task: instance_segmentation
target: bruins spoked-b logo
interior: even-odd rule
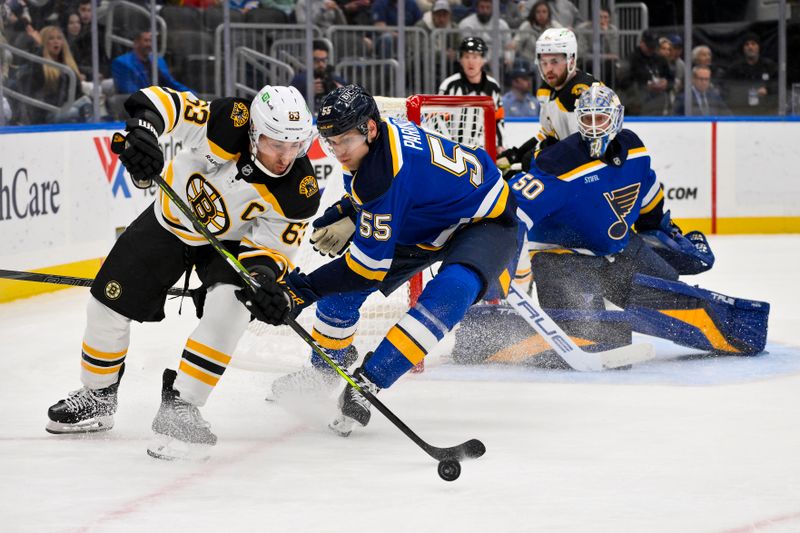
[[[640,188],[640,183],[636,183],[631,185],[615,190],[610,193],[603,193],[605,198],[609,204],[617,219],[608,229],[607,233],[613,240],[619,240],[625,237],[629,228],[627,223],[624,218],[630,213],[637,200]]]
[[[108,300],[117,300],[121,296],[122,290],[121,284],[115,280],[111,280],[105,285],[104,292],[105,295]]]
[[[247,124],[249,120],[249,111],[247,107],[244,103],[240,102],[235,102],[230,117],[234,123],[234,127],[241,127]]]
[[[187,200],[199,222],[208,228],[214,234],[224,233],[230,226],[230,222],[222,195],[201,174],[195,173],[188,180],[186,187]]]

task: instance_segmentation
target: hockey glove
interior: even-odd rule
[[[152,184],[152,176],[160,174],[164,164],[164,156],[158,143],[157,132],[154,126],[149,122],[140,118],[132,118],[127,121],[125,129],[129,133],[124,136],[120,133],[115,133],[112,140],[112,151],[120,156],[120,160],[128,171],[135,186],[141,189],[148,189]]]
[[[708,270],[713,266],[715,259],[704,234],[698,231],[693,231],[684,236],[678,226],[671,220],[670,211],[667,211],[662,218],[659,228],[639,232],[643,240],[660,256],[674,268],[681,275],[688,275],[697,274]]]
[[[256,267],[251,270],[252,276],[259,285],[258,289],[248,286],[234,292],[237,299],[242,302],[256,319],[272,325],[281,325],[285,322],[292,308],[291,300],[282,286],[277,283],[274,271],[268,267]]]
[[[355,209],[349,198],[343,198],[324,211],[323,215],[313,221],[312,225],[314,229],[310,241],[314,249],[322,255],[333,257],[341,255],[347,247],[352,238],[355,231],[355,224],[353,220]]]

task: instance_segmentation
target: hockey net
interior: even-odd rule
[[[496,138],[494,105],[490,96],[415,95],[408,98],[375,97],[382,116],[407,119],[418,124],[425,129],[461,143],[485,148],[492,157],[496,159]],[[295,368],[308,358],[311,349],[287,326],[275,327],[253,320],[240,342],[234,359],[236,366],[255,369]],[[428,272],[418,274],[403,286],[387,297],[378,292],[371,294],[361,309],[361,317],[354,343],[361,354],[374,349],[386,333],[415,303],[425,283],[432,275]],[[294,263],[305,272],[310,272],[331,259],[315,252],[309,242],[311,232],[309,228],[302,237],[301,247]],[[324,187],[319,214],[342,197],[345,192],[339,166],[334,164],[336,169],[322,186]],[[312,305],[301,313],[297,321],[311,333],[316,307]],[[414,369],[421,372],[422,364]]]

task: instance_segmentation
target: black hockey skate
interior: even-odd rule
[[[163,374],[162,401],[152,425],[155,436],[154,441],[148,446],[147,453],[152,457],[165,460],[184,459],[208,459],[210,447],[216,444],[218,438],[210,431],[210,424],[203,419],[198,407],[181,399],[179,393],[173,387],[177,372],[167,368]]]
[[[119,383],[124,372],[125,366],[123,362],[119,372],[117,382],[105,388],[99,389],[90,389],[86,387],[70,392],[67,398],[59,401],[48,409],[48,422],[46,426],[46,431],[55,434],[89,433],[111,430],[114,424],[113,416],[117,408],[117,394]]]
[[[353,387],[347,384],[340,396],[338,403],[340,411],[340,415],[329,424],[329,428],[342,437],[347,437],[352,431],[353,426],[357,423],[363,427],[367,425],[371,416],[371,404],[364,396]],[[373,394],[379,393],[379,388],[370,381],[363,373],[361,367],[353,373],[353,377],[356,382],[363,389],[367,390]]]
[[[279,401],[288,399],[327,396],[334,391],[341,378],[333,368],[323,362],[324,366],[317,366],[313,365],[280,377],[273,382],[271,390],[273,395],[266,397],[267,401]],[[345,353],[343,359],[339,364],[342,368],[346,369],[358,360],[358,353],[355,347],[351,345]]]

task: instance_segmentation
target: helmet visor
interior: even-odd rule
[[[320,144],[327,155],[336,159],[344,164],[349,161],[349,156],[355,153],[359,147],[367,142],[367,136],[362,133],[357,129],[352,129],[340,135],[336,135],[328,137],[320,137]]]

